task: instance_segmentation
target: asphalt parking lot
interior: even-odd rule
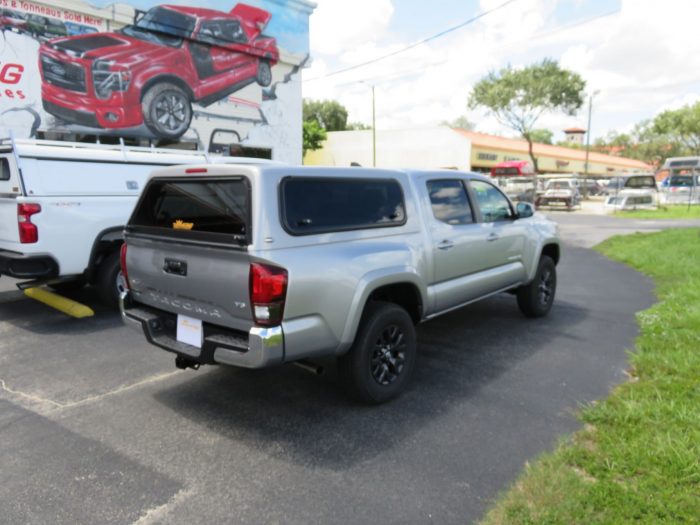
[[[148,345],[142,337],[122,326],[117,314],[98,307],[94,318],[76,321],[24,297],[3,279],[0,295],[0,511],[3,523],[112,523],[116,524],[147,523],[470,523],[482,516],[492,499],[516,477],[525,463],[556,444],[559,437],[578,428],[574,413],[580,405],[605,396],[611,387],[625,379],[626,355],[637,332],[634,313],[653,304],[652,284],[648,279],[585,248],[598,238],[605,218],[560,214],[567,246],[560,266],[558,299],[549,317],[539,321],[522,318],[512,296],[504,294],[421,325],[418,330],[420,358],[409,392],[394,402],[376,408],[350,403],[337,386],[332,365],[326,375],[318,377],[292,366],[260,371],[208,367],[195,371],[176,371],[171,355]],[[93,305],[97,300],[88,289],[75,297]]]

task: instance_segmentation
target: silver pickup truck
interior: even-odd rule
[[[528,203],[513,204],[488,178],[476,174],[451,171],[395,171],[355,168],[317,168],[282,166],[208,165],[175,167],[157,171],[144,190],[125,231],[120,263],[129,287],[120,297],[123,320],[143,331],[149,342],[175,354],[178,368],[197,368],[202,364],[224,364],[255,369],[290,362],[312,363],[320,357],[337,356],[340,378],[351,394],[364,401],[378,403],[396,396],[405,386],[416,363],[416,324],[499,292],[513,292],[524,315],[535,317],[546,315],[553,303],[560,249],[556,224],[536,213]]]

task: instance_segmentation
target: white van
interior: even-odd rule
[[[264,163],[269,161],[228,157],[209,158],[207,153],[191,151],[49,141],[1,139],[0,144],[0,275],[31,281],[31,285],[46,284],[58,290],[77,288],[87,284],[96,285],[104,302],[116,305],[122,285],[119,264],[119,251],[122,241],[122,230],[152,170],[160,167],[179,164],[226,163]]]

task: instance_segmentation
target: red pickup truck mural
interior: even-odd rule
[[[192,102],[207,106],[254,82],[266,88],[272,81],[272,68],[280,58],[275,38],[261,35],[271,16],[270,12],[244,4],[238,4],[228,13],[210,9],[165,5],[152,8],[134,24],[115,32],[97,33],[55,39],[40,45],[39,62],[42,81],[42,100],[45,111],[64,121],[90,127],[106,129],[134,128],[144,124],[155,138],[178,139],[188,130],[193,115]]]

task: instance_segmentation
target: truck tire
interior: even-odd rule
[[[193,114],[190,98],[181,88],[174,84],[166,82],[161,82],[149,88],[142,99],[142,110],[145,124],[156,137],[175,140],[181,137],[189,128]]]
[[[338,365],[340,379],[348,394],[361,401],[374,404],[383,403],[397,396],[408,382],[415,366],[416,356],[416,337],[414,324],[406,310],[395,304],[383,302],[371,302],[365,309],[354,343],[348,353],[339,358]]]
[[[540,259],[535,277],[531,283],[520,287],[517,291],[517,300],[519,308],[525,316],[533,318],[542,317],[548,313],[553,303],[556,291],[556,285],[557,281],[556,272],[556,266],[552,258],[546,255],[542,255]]]
[[[258,68],[256,78],[258,84],[263,87],[269,87],[272,82],[272,75],[271,66],[268,60],[260,60],[258,64]]]
[[[97,290],[101,300],[107,305],[111,307],[117,307],[120,293],[125,290],[126,284],[122,275],[120,265],[119,250],[113,252],[103,260],[98,269],[96,283]]]

